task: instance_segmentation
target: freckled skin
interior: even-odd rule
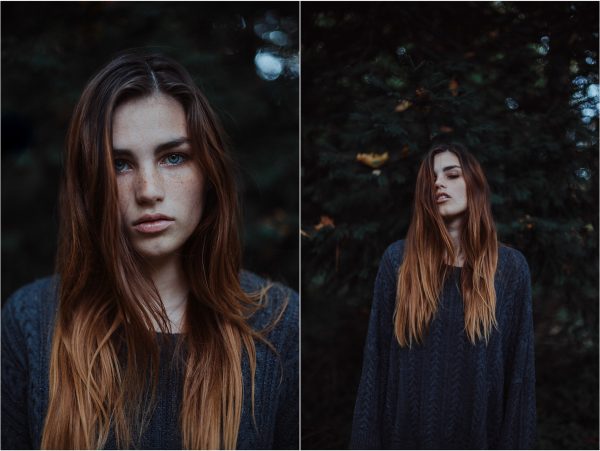
[[[463,175],[462,169],[456,168],[445,171],[442,169],[452,166],[461,166],[458,157],[452,152],[447,151],[434,155],[434,171],[436,176],[435,187],[435,194],[442,192],[447,193],[451,198],[444,202],[437,205],[442,217],[446,220],[460,215],[466,211],[467,207],[467,201],[466,184]]]
[[[127,156],[118,156],[125,170],[116,170],[117,176],[120,212],[128,234],[136,250],[150,260],[160,261],[174,257],[196,228],[202,216],[204,192],[204,178],[198,163],[191,158],[193,150],[189,144],[183,144],[175,148],[156,154],[155,149],[160,144],[188,136],[185,113],[182,107],[174,98],[161,94],[126,101],[115,110],[113,121],[113,149],[127,149],[131,154]],[[175,220],[165,231],[151,234],[143,234],[133,228],[133,223],[144,215],[158,213],[164,214]],[[170,164],[168,158],[176,154],[187,156],[180,164]]]

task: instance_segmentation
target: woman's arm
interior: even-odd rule
[[[280,354],[282,373],[275,428],[274,435],[273,449],[299,449],[299,331],[298,322],[299,318],[298,295],[289,289],[285,296],[287,300],[287,307],[283,327],[286,332],[285,345]]]
[[[355,407],[350,448],[355,449],[380,449],[384,447],[381,429],[382,420],[382,411],[386,389],[388,366],[390,335],[392,320],[393,308],[395,304],[396,286],[397,277],[391,259],[390,248],[382,258],[375,284],[374,295],[363,358],[363,367]]]
[[[292,353],[296,356],[291,356],[283,363],[284,367],[284,377],[282,383],[278,406],[278,414],[276,422],[273,449],[299,449],[299,397],[298,374],[299,370],[298,361],[298,347],[296,346]]]
[[[1,347],[2,351],[1,370],[1,449],[33,449],[28,424],[28,407],[27,398],[29,377],[26,353],[26,343],[22,328],[18,321],[18,300],[14,294],[2,309],[2,316]]]
[[[515,271],[514,290],[514,326],[510,344],[505,377],[505,401],[499,448],[510,449],[535,449],[536,431],[535,370],[533,321],[530,272],[526,261],[522,254],[517,253],[517,267]]]

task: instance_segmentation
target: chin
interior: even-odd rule
[[[181,246],[174,245],[173,243],[157,243],[153,245],[141,245],[134,246],[136,251],[144,258],[150,260],[159,260],[167,258],[174,255],[179,250]]]

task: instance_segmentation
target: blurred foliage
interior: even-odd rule
[[[239,166],[241,195],[244,208],[245,240],[245,268],[298,288],[298,5],[293,3],[117,2],[33,3],[2,3],[2,260],[2,300],[23,284],[52,273],[57,233],[57,194],[64,141],[71,113],[87,80],[116,54],[130,48],[146,48],[164,53],[176,59],[188,69],[219,115],[228,134],[234,158]],[[267,75],[255,59],[259,53],[268,55],[271,69]]]
[[[347,4],[343,9],[332,3],[302,3],[302,282],[302,444],[307,449],[344,448],[348,445],[373,287],[379,261],[386,247],[406,235],[411,213],[417,167],[432,141],[463,141],[483,165],[492,189],[492,205],[501,241],[524,252],[532,273],[536,340],[538,431],[540,448],[598,449],[598,3],[560,2],[542,4],[522,2],[425,3],[411,2]],[[358,159],[358,153],[375,153]]]

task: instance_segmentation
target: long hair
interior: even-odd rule
[[[411,346],[413,342],[421,343],[437,310],[439,298],[449,267],[455,261],[456,250],[435,202],[435,187],[434,156],[448,150],[458,157],[466,185],[467,205],[460,237],[460,245],[465,259],[461,274],[461,285],[464,308],[465,332],[472,344],[483,338],[488,341],[493,327],[497,327],[495,312],[496,298],[494,283],[498,252],[497,234],[491,211],[489,186],[480,165],[474,157],[460,144],[440,144],[432,147],[421,164],[417,177],[413,214],[405,242],[404,258],[399,270],[394,318],[395,334],[401,347]]]
[[[59,301],[51,348],[49,405],[42,435],[42,448],[103,448],[112,428],[118,447],[135,446],[142,434],[156,399],[161,337],[154,331],[157,324],[163,334],[170,333],[170,323],[157,291],[126,234],[119,214],[117,185],[112,154],[112,121],[115,108],[126,100],[161,93],[173,97],[183,106],[187,120],[187,129],[194,153],[205,178],[205,194],[203,215],[196,229],[183,247],[183,266],[190,288],[184,319],[182,337],[177,347],[183,357],[179,360],[184,376],[180,423],[183,445],[187,448],[235,448],[241,417],[243,393],[242,359],[246,357],[250,368],[253,405],[256,358],[255,339],[264,339],[248,325],[247,319],[259,306],[261,297],[244,293],[239,282],[241,252],[238,202],[231,162],[224,141],[224,136],[215,114],[187,71],[177,63],[163,56],[128,53],[113,60],[89,81],[75,109],[68,133],[60,200],[60,230],[56,269],[60,276]]]

